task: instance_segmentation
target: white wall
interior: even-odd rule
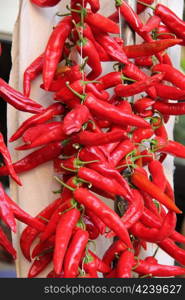
[[[0,33],[7,34],[11,34],[13,30],[14,24],[15,23],[18,12],[19,6],[19,0],[0,0]]]

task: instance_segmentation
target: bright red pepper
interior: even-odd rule
[[[60,2],[60,0],[30,0],[31,2],[39,6],[44,7],[50,6],[54,6]]]
[[[6,236],[2,229],[0,227],[0,244],[7,252],[11,254],[14,259],[16,259],[16,251],[13,247],[11,243]]]
[[[16,232],[16,225],[12,209],[8,201],[7,200],[5,192],[1,183],[0,184],[0,216],[2,219],[9,227],[13,232]]]
[[[126,250],[120,255],[119,261],[118,259],[117,270],[117,277],[120,278],[131,278],[132,276],[131,274],[132,268],[135,264],[134,253],[132,251]]]

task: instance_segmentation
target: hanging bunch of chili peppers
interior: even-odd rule
[[[22,144],[15,150],[22,151],[33,148],[33,152],[13,164],[1,135],[0,148],[6,164],[0,168],[0,176],[10,175],[17,183],[21,184],[17,174],[27,172],[48,161],[52,161],[60,188],[58,198],[34,217],[30,216],[14,203],[0,185],[0,214],[3,221],[15,232],[15,217],[28,225],[21,234],[20,245],[23,255],[31,263],[28,275],[29,278],[38,276],[49,264],[51,268],[47,278],[105,277],[128,278],[135,276],[142,277],[172,277],[185,274],[185,251],[175,243],[185,243],[185,237],[176,231],[176,215],[182,212],[176,205],[173,190],[164,172],[163,163],[167,155],[185,158],[185,146],[168,139],[166,123],[170,121],[170,116],[185,114],[185,105],[181,101],[185,99],[185,75],[173,67],[171,60],[167,53],[168,48],[177,45],[183,45],[185,24],[168,8],[161,4],[157,5],[152,14],[144,25],[138,14],[155,1],[148,0],[138,1],[137,13],[123,0],[115,0],[115,11],[109,18],[100,14],[101,0],[71,0],[68,12],[53,30],[43,53],[28,66],[24,73],[24,81],[23,94],[13,89],[0,78],[0,97],[19,110],[35,114],[23,122],[10,139],[11,143],[21,138]],[[43,78],[42,89],[53,93],[54,103],[45,108],[30,99],[31,83],[41,73]],[[181,266],[169,266],[159,264],[155,256],[149,256],[144,259],[139,258],[142,249],[147,249],[149,243],[154,244],[176,260]],[[142,44],[126,45],[120,35],[119,20],[120,15],[143,40]],[[101,259],[90,246],[100,236],[107,238],[115,238]],[[15,250],[0,229],[0,244],[15,257]],[[102,62],[115,62],[113,71],[102,76]],[[55,0],[30,0],[35,4],[41,6],[53,6],[60,2]],[[116,212],[105,203],[102,197],[115,201],[120,196]],[[72,54],[75,50],[77,55],[75,60]],[[36,246],[32,249],[33,242],[37,239]]]

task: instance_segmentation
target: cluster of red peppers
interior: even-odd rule
[[[0,176],[10,175],[16,183],[22,185],[17,175],[29,171],[46,162],[53,161],[57,181],[61,187],[58,198],[34,217],[27,214],[8,196],[0,185],[0,216],[12,231],[16,230],[15,218],[27,224],[21,235],[20,244],[23,255],[31,263],[28,278],[36,277],[50,264],[51,269],[47,277],[51,278],[104,277],[108,278],[153,277],[171,277],[185,274],[185,267],[160,265],[154,255],[140,260],[141,249],[147,249],[148,243],[153,243],[163,250],[180,264],[185,266],[185,250],[181,249],[177,243],[185,243],[185,237],[176,231],[176,214],[182,213],[175,203],[173,190],[164,172],[162,163],[168,155],[185,158],[185,147],[177,142],[169,140],[165,126],[171,115],[185,115],[185,87],[185,75],[173,67],[171,60],[166,51],[171,46],[185,44],[185,23],[181,20],[168,8],[161,4],[157,5],[152,16],[143,24],[138,14],[155,1],[138,1],[137,13],[123,0],[115,0],[116,11],[108,18],[99,13],[100,0],[72,0],[68,12],[53,30],[50,36],[45,51],[24,71],[24,93],[17,92],[0,78],[0,96],[18,110],[33,113],[32,117],[23,122],[10,139],[11,143],[21,138],[24,143],[15,149],[21,151],[37,148],[19,161],[12,163],[9,153],[0,135],[0,150],[5,160],[5,166],[0,167]],[[53,94],[54,103],[45,108],[30,99],[31,83],[41,73],[43,77],[41,88]],[[143,40],[142,44],[126,45],[120,35],[119,21],[120,15]],[[106,250],[102,258],[98,257],[92,247],[99,235],[113,239],[111,246]],[[15,257],[16,252],[4,234],[0,229],[0,244]],[[56,5],[61,0],[30,0],[41,7]],[[102,62],[114,62],[114,70],[102,76]],[[113,200],[116,211],[107,205],[102,198]],[[37,240],[36,246],[32,249],[33,242]]]

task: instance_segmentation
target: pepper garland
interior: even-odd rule
[[[17,92],[0,78],[0,97],[19,110],[35,114],[23,122],[10,139],[11,143],[21,138],[24,143],[15,149],[19,151],[41,147],[13,164],[1,134],[0,137],[0,150],[4,158],[5,166],[0,167],[0,176],[10,175],[20,186],[22,184],[17,174],[29,171],[48,161],[53,161],[56,177],[61,187],[56,193],[59,197],[34,217],[23,211],[4,191],[0,184],[0,216],[12,231],[16,231],[15,218],[28,225],[21,234],[20,245],[23,255],[31,264],[28,274],[29,278],[36,277],[52,262],[51,270],[47,276],[51,278],[62,277],[68,278],[87,277],[91,278],[98,277],[100,272],[102,277],[130,278],[135,273],[139,277],[167,277],[185,274],[185,268],[181,266],[168,266],[159,264],[154,254],[143,259],[138,258],[142,248],[146,249],[148,243],[154,243],[172,257],[180,264],[185,265],[185,251],[175,243],[185,243],[185,237],[176,231],[176,213],[182,213],[175,203],[173,190],[165,175],[162,162],[166,159],[167,154],[185,158],[185,147],[177,142],[169,140],[165,126],[171,115],[184,114],[185,104],[177,101],[184,100],[184,86],[185,76],[174,67],[166,51],[171,46],[184,44],[184,35],[185,23],[164,5],[158,4],[154,10],[154,15],[149,17],[146,24],[143,24],[138,14],[123,0],[115,0],[115,12],[107,18],[99,13],[101,0],[71,0],[67,13],[52,31],[44,52],[24,71],[24,94]],[[42,89],[53,93],[53,98],[56,102],[45,108],[29,98],[32,82],[41,72],[43,76]],[[125,45],[120,33],[119,22],[120,14],[136,34],[142,37],[143,43],[136,45]],[[95,250],[90,250],[90,245],[101,235],[107,238],[116,237],[101,259],[95,254]],[[0,243],[15,259],[16,251],[0,228]],[[99,196],[115,200],[118,195],[123,201],[118,202],[118,212],[113,211]],[[33,4],[43,7],[56,5],[61,0],[30,0]],[[114,71],[102,76],[102,62],[114,62]],[[139,13],[155,1],[138,1],[137,9]],[[81,59],[81,64],[70,56],[74,49]],[[31,246],[38,236],[38,242],[31,253]],[[139,99],[132,101],[130,97],[141,94]],[[60,117],[60,121],[55,120],[56,115]]]

